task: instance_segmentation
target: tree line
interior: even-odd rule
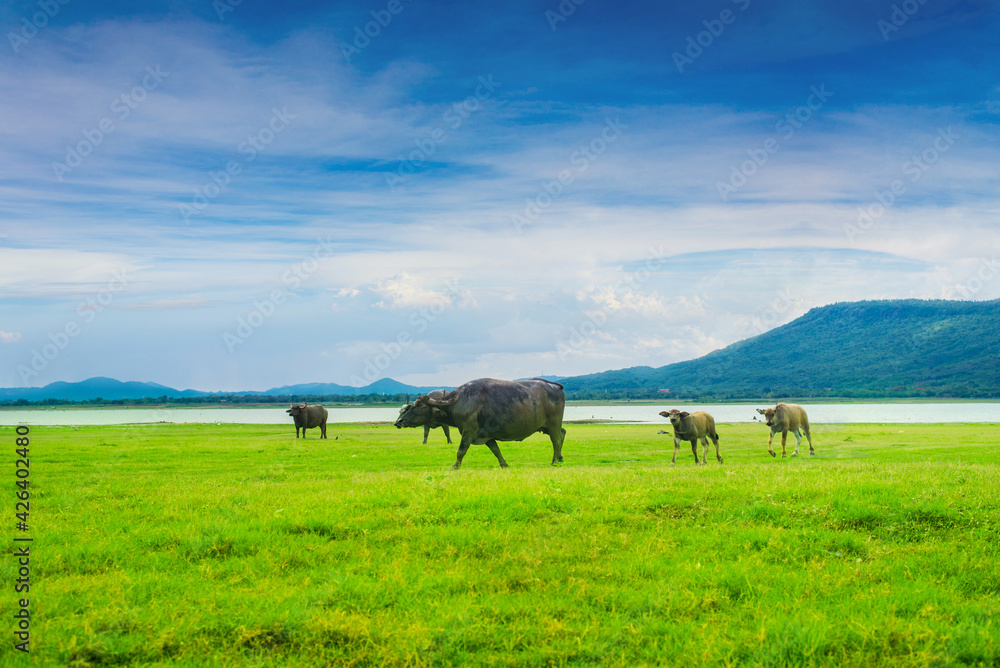
[[[889,389],[879,388],[853,388],[820,390],[802,387],[787,386],[783,387],[675,390],[668,393],[653,389],[590,389],[565,391],[567,400],[600,402],[617,401],[655,401],[665,403],[679,400],[709,403],[720,403],[752,400],[779,401],[793,397],[799,399],[861,399],[866,400],[920,398],[961,399],[988,399],[1000,397],[1000,387],[901,387]],[[164,395],[157,397],[75,400],[51,398],[33,401],[25,399],[0,401],[0,407],[121,406],[218,406],[223,405],[246,406],[273,406],[294,404],[304,402],[313,404],[382,405],[401,405],[408,399],[413,399],[415,395],[370,393],[362,395],[348,395],[330,394],[323,395],[303,394],[279,395],[234,394],[188,397],[171,397]]]

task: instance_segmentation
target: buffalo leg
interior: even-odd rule
[[[782,448],[782,458],[786,458],[786,443],[788,431],[786,430],[782,432],[781,444]]]
[[[426,445],[431,428],[429,425],[424,425],[424,433],[423,440],[422,444]]]
[[[772,457],[776,457],[776,454],[772,447],[772,440],[775,433],[774,431],[771,431],[768,441],[768,451]]]
[[[452,444],[452,441],[450,436],[449,427],[446,425],[442,425],[442,427],[443,431],[446,436],[447,442],[448,444]],[[425,444],[426,442],[426,435],[425,437]]]
[[[700,463],[699,462],[698,451],[698,446],[697,439],[695,439],[690,441],[696,464]]]
[[[495,439],[490,439],[486,444],[491,451],[497,458],[499,462],[501,468],[508,468],[508,464],[502,455]]]
[[[679,450],[680,439],[675,436],[674,441],[675,446],[672,461],[671,463],[674,464],[676,463],[676,457]]]
[[[723,459],[721,456],[719,446],[719,439],[717,435],[711,438],[715,448],[717,459],[720,464],[723,463]],[[707,460],[707,453],[705,459]]]
[[[464,433],[458,448],[456,461],[452,468],[455,470],[459,470],[463,459],[471,444],[472,438],[472,433],[470,432],[467,437]]]
[[[327,436],[327,429],[326,431],[327,426],[325,421],[320,425],[321,431],[321,438],[326,440]]]
[[[561,426],[557,426],[554,428],[550,428],[546,430],[552,443],[553,449],[553,453],[552,466],[563,461],[561,453],[566,431]]]
[[[803,424],[802,428],[808,440],[810,452],[810,455],[816,455],[812,444],[810,430],[808,424]]]
[[[796,439],[796,445],[795,450],[792,455],[793,457],[798,456],[798,452],[800,444],[802,439],[802,435],[800,430],[795,430],[793,433]]]
[[[707,436],[703,436],[701,440],[703,447],[703,454],[702,461],[706,466],[707,464],[709,439]]]

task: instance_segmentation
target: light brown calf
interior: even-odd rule
[[[762,409],[757,409],[758,413],[765,416],[766,425],[770,427],[770,433],[768,443],[768,450],[772,457],[776,455],[772,447],[772,438],[776,433],[781,432],[782,457],[786,457],[786,445],[787,433],[792,432],[796,439],[796,448],[792,455],[797,457],[803,431],[806,435],[809,445],[810,455],[816,455],[811,440],[810,429],[807,414],[803,407],[795,404],[778,403],[774,408]]]
[[[709,437],[713,442],[715,447],[717,460],[722,464],[723,460],[719,451],[719,437],[716,431],[714,418],[706,412],[687,413],[673,409],[669,411],[662,411],[660,415],[669,419],[673,427],[675,448],[672,463],[676,463],[676,458],[679,447],[681,441],[690,441],[696,464],[699,463],[697,441],[701,440],[704,448],[703,463],[707,464],[707,450]]]

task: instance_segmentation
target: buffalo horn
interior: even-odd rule
[[[452,405],[458,401],[458,392],[452,391],[444,396],[448,398],[438,399],[430,398],[427,394],[422,397],[427,404],[433,407],[443,407]]]

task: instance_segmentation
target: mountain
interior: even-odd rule
[[[363,387],[346,386],[330,383],[315,383],[299,384],[272,388],[262,392],[248,392],[244,394],[278,395],[347,395],[351,396],[373,394],[412,394],[417,395],[429,392],[440,387],[420,387],[407,385],[390,378],[383,378]],[[454,389],[449,387],[444,389]]]
[[[208,392],[193,390],[179,390],[155,383],[130,381],[126,382],[104,377],[96,377],[78,382],[54,382],[43,387],[25,388],[0,388],[0,402],[24,400],[32,402],[49,400],[90,401],[98,398],[115,401],[166,397],[170,399],[235,395],[284,396],[294,395],[303,396],[324,396],[333,395],[354,396],[376,394],[410,394],[416,396],[439,388],[410,386],[388,378],[381,379],[361,388],[334,384],[316,383],[301,384],[274,388],[265,391],[229,392]]]
[[[30,401],[41,401],[47,399],[64,399],[70,401],[84,401],[100,398],[112,400],[135,399],[166,396],[172,398],[206,396],[210,393],[191,390],[178,390],[155,383],[130,381],[126,382],[104,377],[95,377],[79,382],[54,382],[40,388],[0,388],[0,401],[15,401],[19,399]]]
[[[962,302],[939,300],[889,300],[841,303],[815,308],[792,322],[698,358],[657,368],[636,367],[569,378],[561,381],[571,397],[585,398],[609,391],[633,390],[650,393],[669,388],[671,395],[728,398],[774,396],[1000,396],[1000,300],[985,302]]]

